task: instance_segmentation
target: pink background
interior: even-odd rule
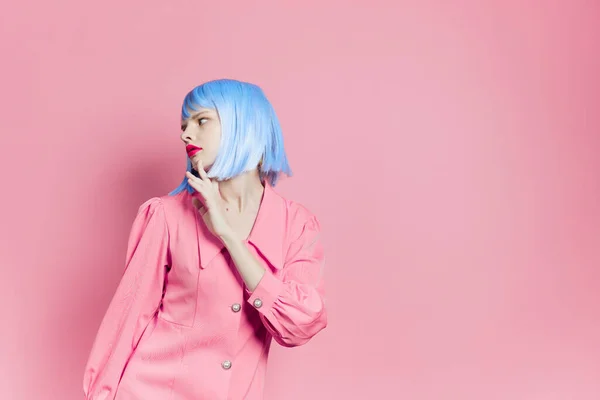
[[[0,12],[1,87],[0,130],[2,311],[0,399],[82,399],[82,371],[98,325],[122,273],[127,235],[137,206],[147,198],[173,190],[183,177],[185,154],[179,138],[179,103],[190,88],[210,78],[231,77],[256,82],[264,88],[280,115],[294,177],[281,183],[280,192],[303,203],[319,215],[327,235],[330,326],[307,346],[294,349],[273,348],[265,399],[558,400],[600,399],[600,56],[600,4],[593,1],[340,1],[94,1],[63,0],[54,2],[15,1]]]

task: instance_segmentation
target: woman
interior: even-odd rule
[[[182,109],[182,139],[188,154],[186,178],[170,195],[150,199],[140,206],[130,234],[124,274],[98,331],[84,374],[84,392],[88,400],[123,400],[262,399],[267,358],[272,338],[281,345],[291,347],[304,344],[327,325],[322,276],[324,256],[318,219],[303,206],[280,196],[274,189],[280,173],[291,176],[278,120],[271,105],[260,88],[248,83],[231,80],[216,80],[196,87],[185,97]]]

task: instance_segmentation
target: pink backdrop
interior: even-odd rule
[[[280,183],[280,192],[307,205],[320,216],[327,237],[330,326],[308,345],[294,349],[273,348],[266,399],[557,400],[600,399],[600,110],[599,3],[591,1],[323,1],[285,2],[118,1],[23,1],[5,4],[0,15],[1,84],[0,131],[2,309],[0,399],[81,399],[83,366],[97,328],[122,272],[127,235],[137,206],[150,197],[168,192],[182,180],[185,154],[179,139],[179,105],[187,90],[207,79],[230,77],[256,82],[266,90],[280,116],[295,177]]]

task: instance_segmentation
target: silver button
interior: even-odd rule
[[[257,298],[256,298],[253,303],[253,304],[256,308],[260,308],[261,307],[263,303],[261,299]]]
[[[222,368],[226,370],[230,369],[232,365],[231,361],[227,360],[226,360],[222,362]]]
[[[232,311],[236,313],[240,311],[241,309],[241,305],[238,303],[236,303],[231,306]]]

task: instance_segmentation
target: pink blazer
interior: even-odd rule
[[[125,271],[100,326],[85,369],[83,386],[86,400],[182,400],[203,399],[262,400],[267,359],[272,338],[281,345],[290,347],[304,344],[327,325],[322,274],[324,255],[318,219],[301,205],[283,198],[267,183],[255,224],[246,244],[266,268],[266,274],[252,293],[248,290],[220,241],[209,232],[191,202],[192,196],[185,191],[177,195],[152,198],[141,205],[132,227],[128,245]]]

